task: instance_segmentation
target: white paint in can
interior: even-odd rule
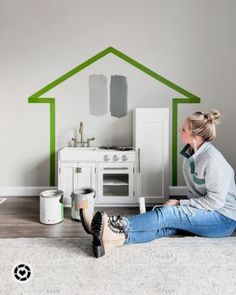
[[[40,222],[44,224],[55,224],[63,221],[64,215],[64,207],[62,199],[63,199],[63,192],[60,190],[48,190],[40,193]]]

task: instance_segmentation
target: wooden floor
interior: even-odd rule
[[[72,221],[70,216],[71,208],[65,208],[65,217],[63,222],[59,224],[53,225],[44,225],[39,222],[39,197],[18,197],[8,197],[6,201],[0,204],[0,238],[8,238],[31,237],[58,237],[62,238],[75,237],[82,238],[88,236],[83,229],[81,223],[79,222]],[[126,215],[130,215],[139,213],[139,209],[137,208],[112,207],[108,208],[100,208],[96,210],[104,210],[110,215],[115,214]]]

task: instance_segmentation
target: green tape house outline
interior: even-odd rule
[[[55,125],[56,121],[55,112],[55,98],[50,97],[41,97],[46,93],[58,85],[71,77],[105,56],[110,53],[111,53],[125,61],[155,79],[172,89],[184,96],[185,97],[174,97],[172,101],[172,169],[172,185],[177,187],[177,151],[177,134],[178,112],[178,105],[182,103],[200,103],[200,98],[179,86],[168,80],[162,76],[150,69],[118,50],[112,47],[109,47],[90,58],[73,69],[55,80],[38,91],[29,97],[28,100],[29,103],[48,103],[50,106],[50,185],[55,186],[56,143],[55,132]]]

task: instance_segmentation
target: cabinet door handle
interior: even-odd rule
[[[75,172],[77,173],[81,173],[82,171],[81,167],[76,167]]]
[[[140,148],[138,148],[138,172],[139,174],[141,170],[140,157]]]

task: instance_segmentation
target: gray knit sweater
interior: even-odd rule
[[[180,205],[189,205],[196,208],[208,210],[215,210],[227,217],[228,217],[236,221],[236,189],[234,175],[234,171],[232,168],[219,151],[209,142],[206,142],[201,145],[199,149],[194,153],[190,145],[186,145],[180,153],[185,157],[183,161],[183,173],[188,189],[188,200],[180,200]]]

